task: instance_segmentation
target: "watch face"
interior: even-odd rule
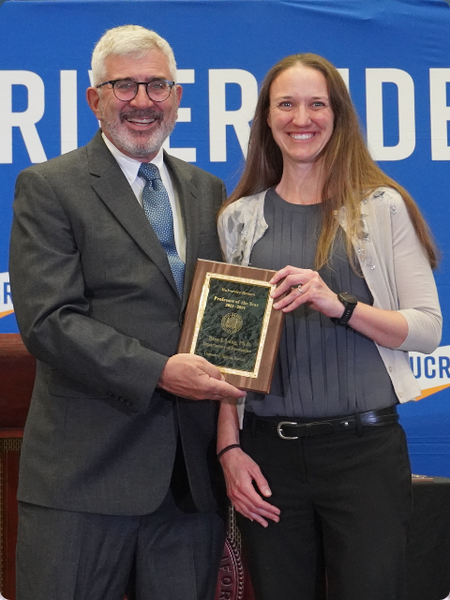
[[[350,292],[341,292],[337,295],[341,301],[342,302],[346,304],[355,305],[357,304],[357,299],[354,295],[349,293]]]

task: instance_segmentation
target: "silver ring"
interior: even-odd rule
[[[299,283],[301,284],[298,284],[297,289],[300,295],[304,292],[302,290],[303,284]]]

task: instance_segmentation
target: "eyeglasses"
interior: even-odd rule
[[[140,85],[144,85],[149,99],[155,102],[161,102],[165,100],[169,97],[175,82],[163,79],[156,79],[149,82],[139,82],[129,79],[121,79],[117,80],[110,80],[96,86],[98,88],[108,84],[112,85],[113,92],[116,98],[121,101],[131,101],[137,95]]]

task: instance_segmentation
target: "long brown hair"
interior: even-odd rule
[[[356,112],[345,84],[337,69],[326,59],[316,54],[307,53],[292,55],[283,59],[270,69],[262,84],[250,133],[247,161],[240,181],[222,209],[243,196],[248,196],[278,184],[283,174],[283,160],[281,152],[274,139],[267,121],[270,105],[270,88],[275,79],[284,71],[299,64],[316,70],[323,74],[327,83],[331,107],[334,115],[334,128],[332,136],[320,156],[325,177],[322,193],[322,228],[316,252],[316,269],[320,268],[328,262],[339,225],[334,212],[345,206],[348,225],[347,250],[349,257],[353,257],[351,239],[360,232],[360,202],[379,186],[389,186],[398,191],[404,200],[418,237],[433,269],[437,267],[437,251],[428,227],[417,205],[406,190],[382,171],[371,157],[364,140]]]

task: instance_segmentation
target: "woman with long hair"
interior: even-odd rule
[[[247,393],[242,430],[235,403],[222,403],[219,421],[218,452],[227,482],[228,493],[237,513],[257,600],[313,600],[321,596],[325,573],[329,600],[401,600],[405,581],[405,556],[411,505],[411,475],[405,435],[398,421],[396,404],[417,398],[421,392],[409,366],[408,351],[431,352],[440,344],[442,320],[432,269],[437,266],[437,253],[427,226],[411,195],[377,166],[366,148],[355,110],[344,82],[332,63],[315,54],[297,54],[283,59],[268,72],[261,89],[252,126],[246,166],[239,184],[219,215],[219,235],[227,262],[275,270],[274,308],[285,312],[285,321],[270,394]]]

